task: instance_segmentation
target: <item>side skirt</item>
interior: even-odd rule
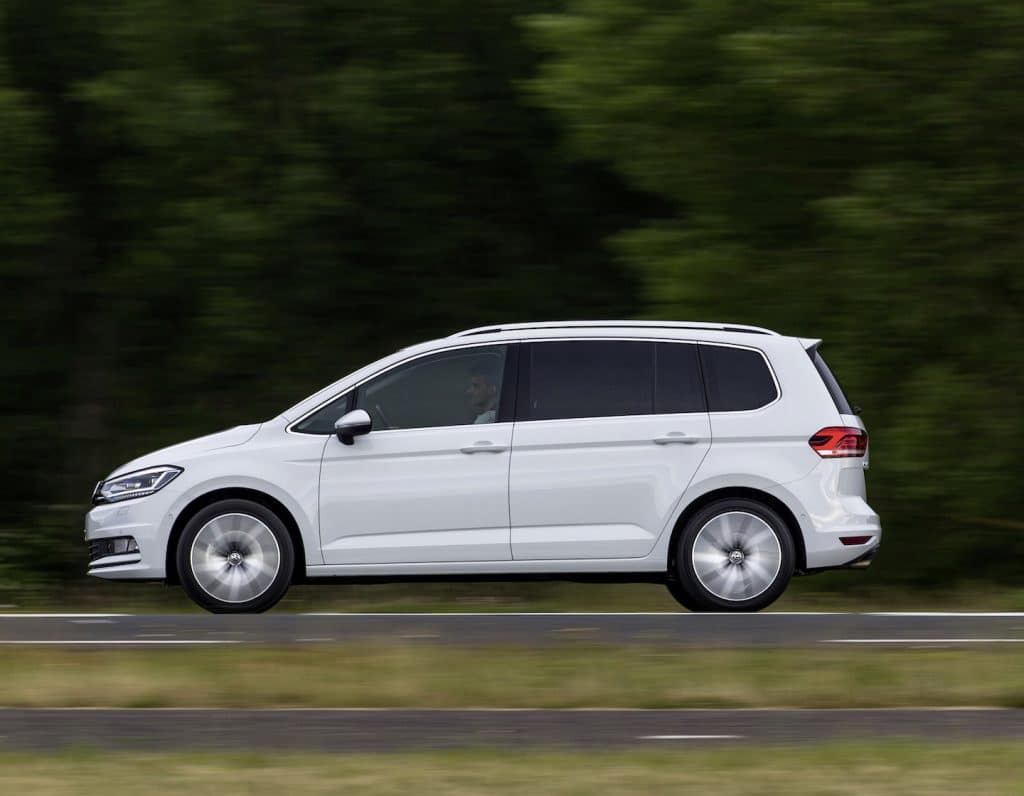
[[[334,574],[320,575],[307,572],[307,577],[302,583],[309,584],[319,583],[340,584],[378,584],[416,582],[546,582],[553,581],[587,583],[649,583],[660,584],[666,582],[667,572],[601,573],[504,573],[478,574],[401,574],[391,575],[369,574],[338,575]]]

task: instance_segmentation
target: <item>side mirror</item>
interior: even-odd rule
[[[372,428],[372,419],[366,411],[361,409],[355,409],[342,416],[335,424],[335,433],[341,444],[352,445],[356,436],[364,435],[370,432]]]

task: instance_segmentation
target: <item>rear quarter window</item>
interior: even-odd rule
[[[773,402],[778,396],[778,390],[764,356],[755,350],[714,345],[702,344],[699,349],[707,394],[709,411],[716,412],[753,410]]]

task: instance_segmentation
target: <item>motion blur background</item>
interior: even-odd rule
[[[825,340],[824,351],[871,431],[870,501],[885,523],[883,554],[867,575],[833,581],[844,591],[866,581],[924,594],[959,586],[1020,595],[1024,537],[1020,480],[1024,465],[1024,5],[1017,0],[850,0],[840,3],[623,0],[377,0],[371,4],[330,0],[4,0],[0,5],[0,267],[5,345],[0,364],[0,599],[29,603],[87,591],[81,521],[94,482],[136,454],[224,427],[266,419],[327,382],[400,346],[476,324],[543,319],[655,318],[744,322]]]

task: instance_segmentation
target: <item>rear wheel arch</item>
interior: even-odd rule
[[[673,578],[677,572],[676,561],[679,537],[692,517],[707,505],[722,499],[745,499],[759,502],[769,507],[778,513],[784,521],[792,539],[795,549],[795,569],[798,574],[806,568],[806,553],[802,531],[794,513],[782,500],[762,490],[748,487],[727,487],[709,491],[697,497],[689,504],[676,521],[669,543],[666,572],[668,577]]]
[[[231,499],[250,500],[263,506],[278,516],[287,529],[295,551],[295,565],[291,583],[305,582],[306,560],[301,531],[293,515],[279,500],[264,492],[249,488],[222,488],[205,493],[192,500],[178,515],[175,519],[170,532],[165,553],[165,582],[172,585],[180,585],[180,575],[177,568],[176,553],[179,540],[189,520],[205,507],[222,500]]]

